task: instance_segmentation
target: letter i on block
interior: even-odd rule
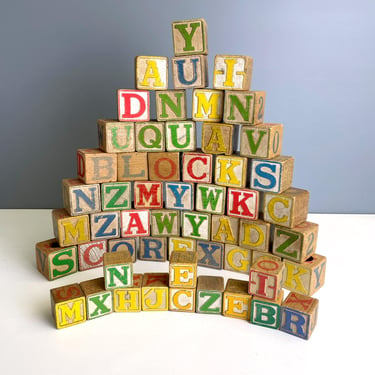
[[[143,274],[133,274],[133,287],[114,289],[113,292],[113,307],[115,312],[141,312],[141,290],[143,278]]]
[[[102,151],[109,153],[134,152],[135,150],[134,122],[121,122],[116,120],[108,119],[100,119],[97,121],[98,129],[99,146]]]
[[[119,121],[133,122],[142,121],[150,121],[150,95],[149,91],[145,90],[135,90],[119,89],[117,93],[118,99],[118,117]]]
[[[105,285],[105,290],[111,290],[117,288],[122,288],[131,287],[133,284],[133,268],[132,257],[128,251],[122,251],[120,252],[113,252],[104,254],[103,262],[103,266]]]
[[[222,314],[222,306],[224,287],[224,278],[216,276],[202,276],[204,275],[198,277],[197,281],[196,304],[196,313],[215,314]]]
[[[168,87],[168,57],[152,56],[137,56],[135,61],[136,67],[136,85],[137,89],[144,90],[166,90]]]
[[[145,273],[143,278],[141,294],[142,298],[142,311],[168,311],[169,291],[169,273]]]
[[[190,251],[173,251],[170,258],[169,263],[170,273],[169,286],[176,288],[195,288],[197,279],[197,253]]]
[[[252,296],[248,294],[248,282],[246,281],[234,279],[228,279],[224,292],[223,297],[223,316],[241,319],[249,321],[250,317],[250,312],[251,302]]]

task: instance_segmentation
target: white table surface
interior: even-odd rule
[[[327,269],[325,286],[313,296],[320,300],[318,322],[310,340],[306,341],[282,332],[252,325],[245,321],[213,315],[169,312],[115,313],[61,330],[55,330],[51,316],[49,290],[52,288],[101,276],[103,270],[97,269],[77,273],[52,282],[47,281],[36,269],[34,244],[53,237],[50,210],[0,210],[0,260],[1,298],[0,319],[1,335],[0,366],[2,374],[105,374],[183,374],[298,374],[374,374],[373,355],[373,341],[375,313],[373,274],[375,270],[375,250],[373,240],[375,228],[375,215],[330,215],[310,214],[308,220],[320,224],[317,253],[327,256]],[[168,263],[137,261],[134,266],[134,272],[168,272]],[[199,268],[198,274],[209,274],[242,279],[247,276],[237,273]]]

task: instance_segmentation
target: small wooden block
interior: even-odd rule
[[[247,172],[247,163],[248,159],[246,158],[235,156],[217,155],[215,161],[215,184],[222,186],[244,188],[246,184]]]
[[[142,90],[166,90],[168,87],[168,58],[159,56],[137,56],[135,60],[136,70],[136,88]]]
[[[231,155],[233,152],[234,125],[229,124],[215,123],[204,122],[202,128],[202,151],[209,154],[218,154]]]
[[[184,210],[192,211],[194,208],[194,183],[176,182],[164,182],[165,190],[165,208],[169,209]]]
[[[201,88],[208,87],[208,70],[207,55],[195,55],[193,56],[188,56],[172,57],[171,60],[174,89],[182,89]]]
[[[224,286],[224,278],[216,276],[205,276],[201,275],[203,276],[198,276],[197,282],[196,299],[196,313],[215,314],[221,314],[222,310]]]
[[[104,255],[107,251],[107,240],[101,240],[99,241],[92,241],[82,244],[78,245],[78,254],[79,270],[82,271],[99,267],[103,266],[103,259]]]
[[[165,151],[165,126],[164,122],[140,122],[135,124],[136,150],[136,151],[141,152],[158,152]]]
[[[248,189],[228,188],[227,197],[227,215],[230,216],[242,218],[242,219],[255,220],[258,218],[259,212],[259,192],[255,190]]]
[[[77,152],[77,173],[79,178],[86,184],[91,184],[109,182],[113,182],[117,181],[117,155],[113,154],[105,153],[98,149],[79,149]]]
[[[119,252],[115,252],[105,253],[103,259],[103,269],[105,284],[105,290],[111,290],[117,288],[124,288],[133,286],[133,264],[131,254],[127,251],[123,251]]]
[[[91,240],[110,239],[116,238],[120,237],[120,211],[109,211],[107,212],[103,212],[91,214],[90,218]]]
[[[238,243],[239,219],[237,218],[224,215],[212,215],[212,221],[211,240],[213,241],[237,245]]]
[[[207,122],[221,122],[223,118],[224,102],[224,91],[211,89],[193,89],[192,108],[192,118],[194,121]]]
[[[133,263],[136,262],[137,258],[137,248],[136,239],[134,238],[122,238],[118,239],[112,239],[108,240],[108,252],[113,252],[128,251],[130,254],[132,258]]]
[[[198,266],[200,266],[215,269],[223,269],[224,245],[223,243],[204,241],[200,240],[196,242],[197,255],[198,261]]]
[[[281,305],[281,321],[280,330],[300,338],[309,339],[316,325],[317,321],[319,301],[317,299],[309,297],[292,292],[287,297]]]
[[[144,121],[150,121],[150,92],[146,90],[135,90],[119,89],[118,92],[118,117],[119,121],[133,122]]]
[[[317,244],[318,229],[319,225],[311,222],[304,222],[291,229],[283,227],[275,226],[274,228],[272,253],[279,256],[293,261],[299,263],[306,261],[309,257],[315,253]]]
[[[134,206],[136,209],[145,208],[163,208],[163,183],[158,181],[152,182],[134,181]]]
[[[141,294],[142,294],[142,311],[168,311],[169,289],[169,273],[145,273],[143,278]]]
[[[109,153],[116,153],[135,152],[134,122],[123,122],[113,119],[99,119],[97,122],[98,128],[99,148],[103,151]]]
[[[161,237],[180,236],[180,212],[177,210],[169,210],[166,209],[162,210],[151,210],[151,235],[155,237]]]
[[[306,221],[308,213],[309,203],[309,193],[307,190],[295,188],[292,187],[280,194],[265,192],[263,198],[263,209],[264,221],[284,227],[292,228]]]
[[[205,19],[193,19],[189,20],[181,20],[172,22],[172,30],[174,53],[175,56],[186,55],[192,55],[201,54],[206,55],[208,54],[207,37],[207,25]]]
[[[252,250],[252,264],[253,264],[257,262],[259,258],[263,258],[271,260],[282,261],[282,258],[271,253],[265,252],[267,253],[260,251]]]
[[[182,121],[187,119],[186,102],[186,94],[185,90],[164,90],[162,91],[156,91],[156,111],[157,121]]]
[[[263,123],[266,93],[263,91],[225,91],[223,115],[223,122],[231,124],[257,125]]]
[[[54,280],[74,273],[78,271],[77,250],[77,246],[60,247],[56,239],[54,238],[37,243],[35,246],[36,263],[38,271],[42,274],[49,280]]]
[[[176,151],[180,152],[195,151],[196,149],[196,125],[194,121],[168,121],[165,123],[166,137],[166,147],[167,151]]]
[[[215,89],[226,90],[250,90],[251,82],[252,78],[253,60],[251,57],[243,55],[215,55],[213,86]]]
[[[261,252],[268,252],[270,245],[270,224],[265,222],[262,220],[248,220],[240,219],[239,240],[239,245],[240,247]]]
[[[183,152],[182,171],[182,179],[184,182],[201,183],[212,183],[212,170],[213,156],[210,154],[205,154],[197,152]]]
[[[189,251],[173,251],[170,258],[169,263],[169,272],[170,276],[169,281],[169,286],[176,288],[196,288],[197,274],[197,253]]]
[[[211,218],[211,214],[202,213],[198,212],[189,212],[181,211],[182,219],[182,236],[184,237],[201,240],[210,240]]]
[[[212,184],[196,184],[196,198],[195,202],[196,206],[196,211],[212,213],[213,214],[224,214],[226,199],[225,195],[226,193],[226,188]]]
[[[57,328],[60,329],[75,325],[86,321],[86,303],[84,294],[80,286],[76,283],[51,289],[50,291],[52,314]]]
[[[105,289],[104,280],[103,276],[95,279],[85,281],[80,283],[80,287],[84,293],[86,299],[87,313],[87,320],[88,320],[103,316],[113,312],[112,292]]]
[[[250,268],[252,261],[252,250],[242,248],[237,245],[225,244],[225,248],[224,252],[225,256],[224,261],[224,269],[230,271],[237,272],[249,275]]]
[[[113,290],[113,308],[115,312],[141,312],[141,289],[143,278],[143,274],[133,274],[133,285],[132,287],[116,289]]]
[[[125,210],[121,211],[121,237],[126,237],[126,238],[130,237],[149,236],[150,234],[150,210],[144,209],[139,209],[137,210]]]
[[[195,312],[195,301],[196,291],[195,289],[179,288],[169,288],[169,311],[186,312]]]
[[[135,152],[133,153],[122,153],[118,154],[118,181],[143,181],[148,180],[148,162],[147,153],[141,152]]]
[[[180,165],[179,152],[159,152],[155,153],[148,153],[149,178],[152,181],[180,181]]]
[[[283,124],[261,124],[254,126],[242,126],[240,136],[240,155],[245,157],[261,159],[261,158],[270,159],[279,156],[282,150],[283,130]]]
[[[105,183],[101,184],[102,211],[111,211],[129,209],[131,208],[132,198],[132,186],[130,182],[118,182],[114,183]]]
[[[234,279],[228,279],[224,292],[223,297],[223,316],[241,319],[249,321],[250,317],[250,309],[252,296],[248,294],[248,282],[246,281]]]
[[[197,250],[196,240],[188,238],[182,237],[175,237],[171,236],[173,237],[168,237],[168,258],[169,260],[173,251],[189,251],[196,252]]]
[[[165,262],[167,259],[167,238],[144,237],[140,237],[139,242],[139,249],[138,256],[140,260],[149,261],[156,261]]]
[[[250,182],[250,188],[262,191],[268,192],[281,193],[288,189],[292,186],[294,165],[294,158],[289,156],[279,156],[271,160],[255,159],[251,159]]]

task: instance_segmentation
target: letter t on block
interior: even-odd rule
[[[132,257],[129,251],[125,250],[125,251],[105,253],[103,258],[104,270],[105,289],[109,290],[117,288],[124,288],[133,286],[133,270]]]

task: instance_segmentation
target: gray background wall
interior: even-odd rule
[[[249,0],[181,1],[60,0],[3,0],[0,4],[0,102],[1,128],[0,145],[1,159],[0,208],[52,208],[61,206],[61,178],[76,176],[76,149],[97,147],[96,119],[104,117],[117,117],[116,89],[134,87],[134,56],[139,55],[158,55],[171,57],[173,53],[171,30],[171,21],[205,17],[208,27],[210,84],[212,83],[213,59],[216,54],[245,54],[254,57],[252,88],[266,90],[265,121],[284,123],[283,154],[295,156],[294,185],[311,191],[310,212],[375,213],[375,182],[373,148],[375,137],[374,111],[375,65],[375,1],[320,0],[310,1]]]

